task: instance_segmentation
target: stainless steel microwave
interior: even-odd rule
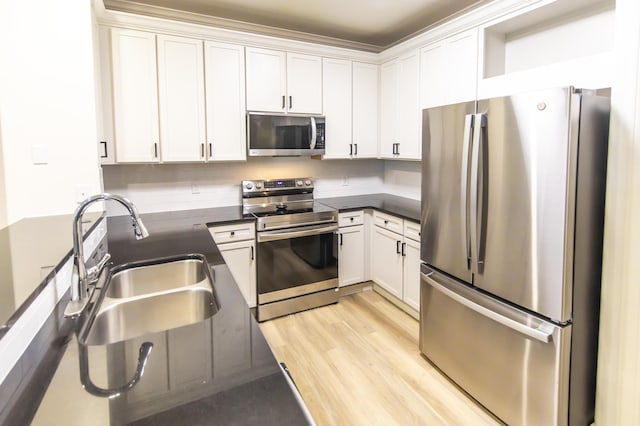
[[[301,156],[324,155],[325,151],[325,117],[321,116],[303,115],[276,114],[249,112],[247,116],[247,124],[248,156]]]

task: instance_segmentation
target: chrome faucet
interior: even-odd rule
[[[104,267],[110,258],[108,252],[103,258],[95,267],[91,268],[87,271],[84,258],[83,247],[83,240],[81,218],[90,205],[99,201],[114,200],[126,207],[132,219],[132,223],[136,239],[141,239],[146,238],[149,234],[140,217],[136,208],[131,201],[124,197],[113,194],[103,193],[88,198],[79,205],[74,214],[73,221],[73,270],[71,288],[71,300],[66,307],[64,314],[67,317],[75,317],[80,315],[90,299],[89,287],[97,282]]]

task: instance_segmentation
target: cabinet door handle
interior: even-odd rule
[[[204,158],[205,156],[205,145],[203,142],[201,145],[201,158]]]
[[[400,245],[401,247],[401,241],[396,241],[396,252],[397,254],[401,254],[401,250]]]
[[[350,148],[350,152],[349,155],[352,156],[353,154],[353,144],[349,144]]]
[[[100,145],[101,143],[103,146],[103,155],[102,153],[101,158],[108,158],[107,143],[106,141],[100,141]]]
[[[252,246],[250,246],[251,252],[251,259],[253,262],[254,258],[254,247]]]
[[[154,155],[157,160],[158,157],[158,143],[154,143]]]
[[[285,95],[282,95],[282,109],[285,109],[286,104],[285,103]]]
[[[289,99],[289,109],[293,108],[292,107],[292,97],[290,94]]]
[[[358,152],[357,143],[353,145],[355,146],[354,155],[357,156],[358,154]]]
[[[396,143],[396,155],[400,155],[399,148],[399,143]]]
[[[406,250],[405,252],[406,244],[407,243],[402,243],[401,248],[401,253],[403,257],[406,256]]]
[[[340,246],[344,245],[343,244],[343,235],[342,233],[338,234],[340,235]]]
[[[209,145],[209,158],[213,157],[212,143],[207,144]]]

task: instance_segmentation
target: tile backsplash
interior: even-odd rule
[[[315,198],[387,192],[416,199],[420,197],[420,163],[372,160],[316,160],[299,157],[250,158],[245,162],[232,162],[201,164],[163,164],[159,165],[139,164],[103,166],[103,178],[105,191],[123,195],[131,199],[142,213],[207,208],[241,204],[240,183],[242,179],[263,179],[311,176],[315,181]],[[107,206],[109,214],[122,214],[118,207],[112,204]]]

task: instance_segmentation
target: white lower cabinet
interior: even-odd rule
[[[339,225],[338,238],[338,264],[339,266],[338,279],[340,287],[352,284],[363,282],[367,280],[366,269],[364,211],[348,212],[340,213],[338,221]]]
[[[419,311],[420,307],[420,299],[419,295],[420,279],[419,275],[420,265],[420,243],[417,239],[420,235],[419,231],[420,227],[418,223],[406,220],[390,215],[375,211],[374,216],[374,225],[372,230],[371,257],[371,277],[373,281],[391,294],[415,309]],[[399,224],[392,229],[398,229],[402,232],[394,232],[384,226],[389,227],[393,224]]]
[[[255,240],[249,240],[232,243],[220,244],[218,247],[234,279],[238,285],[249,307],[255,307],[257,298],[256,293],[256,274],[255,251]]]
[[[210,227],[209,231],[217,245],[221,254],[249,307],[255,307],[257,302],[256,267],[255,254],[256,250],[255,241],[255,223],[244,222],[235,224]]]
[[[403,249],[404,262],[403,269],[404,290],[403,295],[403,301],[418,311],[420,310],[420,242],[409,239],[405,237]]]

